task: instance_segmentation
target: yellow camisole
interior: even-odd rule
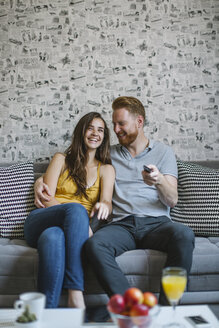
[[[76,196],[75,193],[77,190],[77,186],[75,182],[70,177],[66,179],[68,175],[68,170],[64,171],[59,177],[56,190],[55,196],[56,200],[60,202],[61,204],[65,203],[76,202],[74,203],[79,203],[84,206],[87,210],[87,211],[89,215],[95,203],[99,200],[100,194],[100,170],[101,162],[99,162],[97,170],[97,178],[95,182],[92,186],[87,188],[86,191],[88,198],[87,200],[84,196]]]

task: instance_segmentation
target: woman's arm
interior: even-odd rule
[[[59,177],[64,167],[65,163],[65,157],[64,155],[60,153],[56,153],[53,157],[49,165],[43,178],[44,183],[48,186],[51,195],[49,200],[41,199],[41,201],[45,207],[49,207],[55,205],[60,204],[55,198],[55,194]],[[45,197],[47,195],[46,191],[43,191],[43,196],[45,193]]]
[[[112,197],[114,185],[115,177],[115,171],[112,165],[106,164],[107,165],[102,165],[100,168],[100,172],[101,186],[100,197],[99,202],[96,203],[93,208],[91,212],[91,217],[96,213],[94,212],[98,212],[97,217],[99,219],[107,219],[109,215],[112,211]]]
[[[34,202],[37,208],[45,208],[44,204],[43,206],[43,201],[49,201],[50,199],[51,194],[49,189],[47,185],[45,184],[43,180],[43,176],[40,176],[35,182],[34,186],[35,200]]]

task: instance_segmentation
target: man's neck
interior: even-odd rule
[[[135,157],[146,149],[146,146],[147,148],[149,144],[149,140],[144,134],[139,136],[138,136],[134,142],[131,145],[127,146],[126,147],[130,153],[132,157]]]

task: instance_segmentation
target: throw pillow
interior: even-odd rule
[[[219,170],[212,169],[195,164],[184,162],[179,160],[177,161],[178,169],[178,203],[170,212],[172,220],[178,222],[185,224],[192,228],[196,236],[219,236]]]
[[[1,167],[0,170],[0,237],[9,238],[24,238],[24,234],[23,230],[24,222],[29,212],[35,208],[34,201],[34,188],[33,190],[34,181],[33,162],[23,162],[25,163],[16,164],[9,167]]]

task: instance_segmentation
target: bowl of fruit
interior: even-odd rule
[[[139,288],[132,287],[127,289],[124,295],[116,294],[111,297],[107,305],[107,308],[114,323],[120,328],[149,328],[152,323],[158,314],[160,310],[158,304],[157,297],[153,293],[149,292],[142,292]]]

